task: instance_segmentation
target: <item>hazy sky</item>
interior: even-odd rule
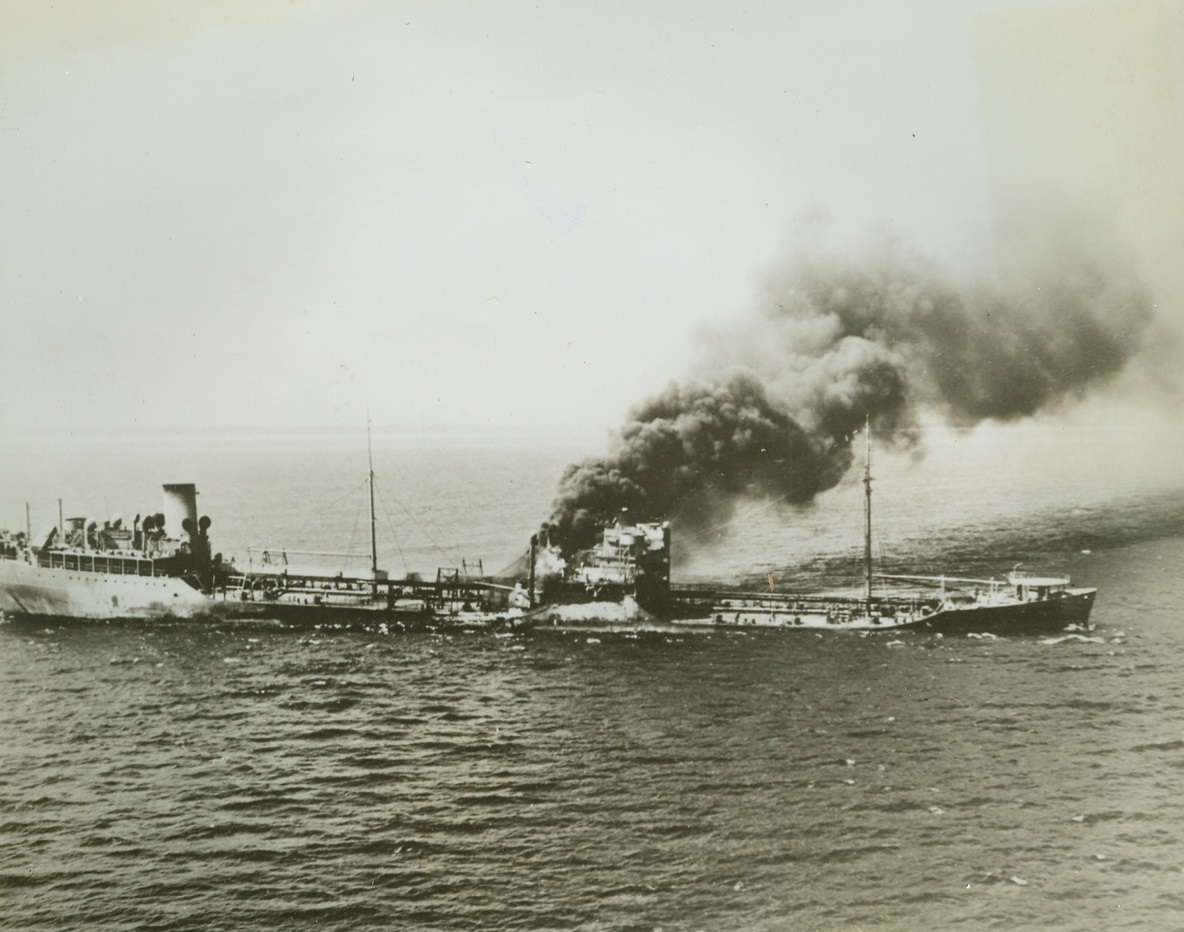
[[[819,228],[840,245],[886,229],[952,268],[991,269],[1019,213],[1047,200],[1091,215],[1136,256],[1170,324],[1184,296],[1184,30],[1175,7],[1153,3],[877,2],[560,3],[358,2],[0,2],[0,435],[121,429],[361,426],[367,413],[388,429],[604,435],[631,405],[683,374],[702,349],[699,333],[752,313],[768,275]]]

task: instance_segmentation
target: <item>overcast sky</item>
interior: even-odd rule
[[[1161,3],[875,2],[562,3],[356,2],[0,2],[0,434],[240,427],[318,428],[374,422],[392,429],[603,436],[633,404],[684,374],[702,349],[701,333],[752,313],[768,275],[811,235],[847,244],[887,230],[951,268],[992,267],[1015,204],[1058,202],[1095,215],[1138,261],[1172,327],[1184,294],[1184,64],[1180,13]]]

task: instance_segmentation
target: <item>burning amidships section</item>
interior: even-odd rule
[[[622,524],[619,520],[602,529],[599,540],[592,548],[576,552],[569,561],[564,559],[558,546],[550,542],[546,531],[532,538],[530,565],[533,569],[528,589],[537,605],[534,614],[536,619],[552,625],[579,623],[626,624],[667,621],[672,613],[670,565],[671,529],[668,522]]]

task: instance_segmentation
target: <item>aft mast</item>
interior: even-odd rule
[[[872,497],[871,493],[872,483],[871,471],[870,416],[865,420],[865,466],[863,482],[865,487],[865,546],[864,550],[865,564],[865,594],[866,610],[870,616],[872,609],[872,582],[873,576],[872,553]]]

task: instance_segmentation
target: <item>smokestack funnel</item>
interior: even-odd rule
[[[198,520],[196,500],[197,493],[195,485],[191,483],[167,484],[163,486],[163,500],[164,528],[175,533],[186,527],[186,519],[190,522],[189,527],[196,527]]]

